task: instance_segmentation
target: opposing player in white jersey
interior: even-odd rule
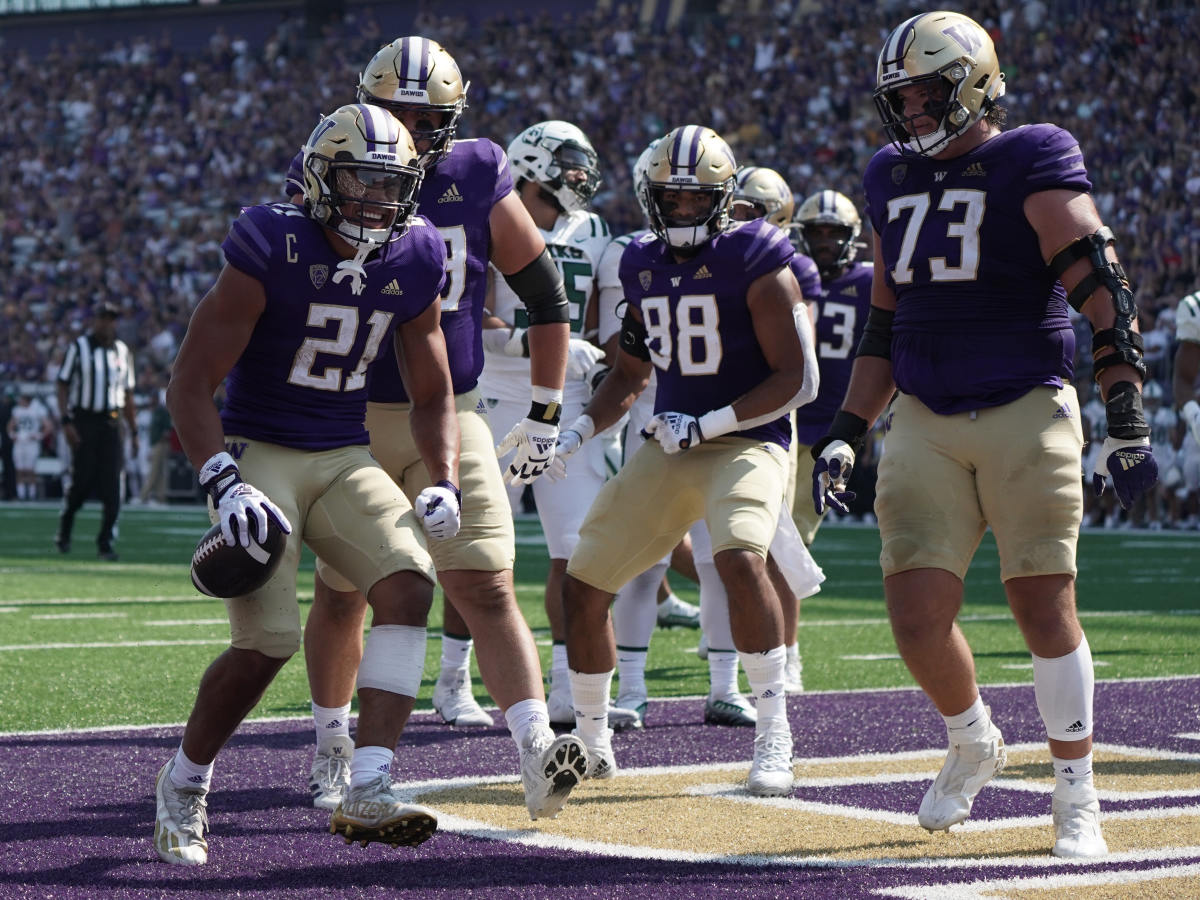
[[[516,193],[543,235],[549,253],[562,274],[568,298],[571,336],[563,398],[564,415],[571,417],[581,412],[591,393],[585,378],[604,356],[604,351],[582,337],[587,306],[596,302],[596,271],[612,236],[604,220],[588,208],[600,182],[597,153],[581,129],[566,121],[550,120],[527,127],[508,146],[508,158]],[[568,557],[578,541],[578,526],[607,477],[603,443],[595,442],[573,463],[568,478],[534,481],[533,492],[551,560],[545,591],[545,606],[561,667],[557,678],[552,664],[551,689],[546,701],[553,724],[574,725],[574,714],[565,669],[565,647],[561,587]],[[488,407],[488,421],[498,440],[523,416],[522,395],[528,395],[529,369],[526,310],[509,286],[496,278],[484,325],[484,366],[479,385]],[[518,509],[523,484],[510,485],[509,497],[514,510]],[[622,725],[634,724],[633,714],[617,711],[612,717]]]
[[[13,443],[13,458],[16,477],[17,498],[21,500],[37,500],[37,482],[36,463],[40,455],[42,440],[52,432],[49,416],[44,406],[29,393],[22,392],[6,426],[9,436]]]
[[[1180,299],[1176,312],[1176,337],[1177,345],[1173,376],[1173,397],[1187,430],[1177,455],[1177,462],[1183,481],[1178,487],[1189,501],[1194,501],[1200,488],[1200,398],[1200,290]]]

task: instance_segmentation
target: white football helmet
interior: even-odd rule
[[[421,148],[421,167],[432,169],[449,151],[465,106],[469,82],[464,82],[455,60],[438,42],[417,35],[397,39],[379,50],[360,75],[357,96],[358,102],[381,106],[397,116],[414,111],[425,113],[419,124],[412,127],[413,142]]]
[[[934,156],[986,114],[1004,94],[1005,87],[991,36],[977,22],[956,12],[938,11],[914,16],[893,30],[886,39],[877,61],[876,87],[873,97],[889,138],[904,153]],[[899,88],[928,85],[940,98],[930,98],[921,112],[906,116]],[[930,116],[938,125],[930,134],[918,135],[913,125],[915,119]]]
[[[785,179],[776,171],[767,167],[744,166],[737,172],[731,207],[734,218],[746,221],[763,218],[777,227],[784,227],[791,217],[795,206],[793,194]]]
[[[633,166],[632,173],[633,189],[646,221],[651,219],[643,186],[647,176],[650,156],[664,138],[655,138],[641,153]]]
[[[675,249],[686,249],[702,245],[728,228],[730,204],[733,194],[737,164],[728,144],[713,130],[703,126],[684,125],[669,132],[650,153],[642,189],[652,231],[669,246]],[[686,201],[682,200],[683,195],[693,195]]]
[[[406,233],[417,206],[417,196],[423,177],[411,136],[393,115],[377,105],[349,104],[322,118],[303,147],[303,202],[311,217],[359,249],[374,247],[400,239]]]
[[[515,179],[523,179],[541,185],[566,212],[587,209],[601,182],[596,151],[587,137],[578,127],[566,121],[550,120],[530,126],[515,137],[507,149],[511,171]]]
[[[827,281],[837,277],[853,262],[861,245],[857,241],[862,229],[861,219],[853,201],[839,192],[826,189],[817,192],[805,199],[799,208],[789,232],[793,238],[798,251],[812,258],[817,265],[822,278]]]

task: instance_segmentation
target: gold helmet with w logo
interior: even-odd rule
[[[652,151],[647,161],[645,176],[640,187],[653,232],[671,248],[680,249],[700,246],[725,230],[729,223],[729,210],[734,188],[737,165],[729,146],[714,130],[703,126],[684,125],[668,133]]]
[[[778,227],[784,227],[791,218],[795,203],[792,191],[782,176],[774,170],[766,167],[744,166],[737,173],[732,202],[736,218],[747,220],[761,218]],[[744,205],[750,208],[741,215],[737,215],[737,208]]]

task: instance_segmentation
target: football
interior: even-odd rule
[[[194,586],[204,594],[219,598],[230,598],[245,595],[263,586],[272,576],[282,559],[286,543],[286,536],[273,517],[267,515],[268,526],[265,540],[258,540],[256,519],[250,518],[251,541],[248,547],[236,546],[231,547],[225,543],[220,524],[214,524],[202,536],[192,556],[191,576]]]

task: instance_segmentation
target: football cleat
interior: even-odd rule
[[[998,728],[989,721],[987,733],[980,741],[951,740],[949,752],[942,769],[922,799],[918,814],[918,823],[928,831],[944,830],[963,821],[969,816],[975,797],[987,782],[1003,769],[1007,761],[1007,755],[1002,736]]]
[[[612,729],[610,728],[600,737],[590,744],[586,744],[588,764],[586,779],[603,780],[614,778],[618,769],[611,745]],[[578,729],[573,733],[578,737]]]
[[[439,713],[446,723],[458,727],[490,727],[495,724],[492,718],[478,703],[473,696],[471,680],[469,674],[460,672],[453,672],[448,680],[444,675],[439,677],[433,692],[432,703],[434,710]]]
[[[350,776],[350,765],[355,743],[347,736],[339,736],[331,739],[324,751],[319,747],[315,752],[310,773],[309,787],[314,807],[331,811],[337,808],[349,786]]]
[[[754,727],[757,722],[757,712],[746,697],[738,692],[723,698],[707,698],[705,706],[704,723],[709,724],[738,727]]]
[[[747,782],[747,788],[752,795],[765,797],[784,796],[791,793],[795,784],[792,763],[792,753],[793,745],[790,730],[785,722],[756,735],[754,742],[754,756]]]
[[[688,603],[672,593],[657,606],[657,626],[662,627],[677,627],[700,628],[700,611],[699,606]]]
[[[633,728],[642,728],[644,724],[644,719],[649,699],[643,695],[630,695],[618,695],[614,708],[610,709],[610,725],[612,725],[612,714],[614,709],[632,712],[637,717]],[[615,731],[620,730],[613,726]]]
[[[154,842],[159,858],[168,863],[189,866],[203,865],[207,862],[208,846],[204,836],[208,823],[206,808],[206,790],[198,788],[175,788],[170,776],[174,761],[173,757],[161,769],[157,777],[155,789],[156,801],[156,818],[154,832]]]
[[[703,660],[708,660],[709,646],[707,635],[702,633],[700,637],[696,651],[698,657]]]
[[[437,829],[437,820],[432,810],[418,805],[406,804],[394,791],[389,773],[381,774],[357,788],[351,786],[331,816],[330,833],[341,835],[347,844],[358,841],[364,847],[371,842],[387,843],[393,846],[417,846],[432,836]]]
[[[1108,848],[1100,828],[1100,808],[1095,790],[1090,785],[1061,793],[1057,788],[1052,799],[1052,811],[1055,830],[1055,842],[1051,855],[1062,858],[1093,858],[1107,855]]]
[[[548,729],[533,735],[528,746],[522,747],[520,753],[522,778],[527,809],[532,820],[540,818],[555,818],[564,805],[573,788],[586,776],[588,768],[588,754],[584,744],[577,736],[570,734],[556,737]]]

